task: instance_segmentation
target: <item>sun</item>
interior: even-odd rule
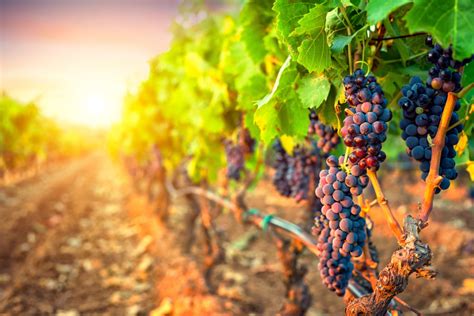
[[[84,114],[87,117],[88,125],[94,126],[101,125],[107,121],[107,116],[110,105],[103,96],[99,95],[88,95],[84,100],[83,104]]]

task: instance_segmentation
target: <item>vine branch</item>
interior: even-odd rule
[[[345,311],[346,315],[385,315],[393,298],[398,294],[404,291],[408,284],[408,279],[411,274],[415,273],[419,277],[423,277],[427,279],[431,279],[435,277],[436,273],[430,266],[430,262],[432,257],[432,253],[428,245],[422,242],[419,238],[419,233],[422,227],[422,222],[410,216],[407,216],[404,223],[405,243],[403,247],[394,252],[389,263],[381,272],[377,281],[373,292],[360,298],[351,300],[346,307]]]
[[[367,172],[369,178],[371,182],[375,192],[377,198],[377,202],[384,212],[389,225],[399,244],[403,244],[403,232],[401,227],[394,215],[390,207],[387,199],[386,199],[379,182],[377,175],[375,171],[369,169]]]
[[[457,98],[456,94],[452,93],[448,93],[448,97],[444,108],[436,135],[433,141],[432,154],[429,172],[427,177],[423,200],[420,209],[419,218],[426,227],[431,211],[432,211],[434,196],[437,188],[438,188],[442,178],[439,174],[439,170],[441,158],[442,150],[445,144],[445,138],[449,125]]]

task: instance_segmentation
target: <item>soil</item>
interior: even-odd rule
[[[8,315],[154,315],[275,315],[281,307],[285,290],[275,247],[268,233],[237,223],[230,212],[225,212],[215,221],[225,253],[225,260],[212,271],[209,284],[204,277],[203,236],[198,218],[190,250],[183,240],[193,229],[184,223],[194,211],[183,198],[175,199],[167,225],[159,223],[154,203],[134,190],[123,170],[104,154],[97,153],[62,165],[24,181],[0,189],[0,300],[0,313]],[[473,201],[469,198],[468,185],[464,177],[436,200],[432,221],[422,235],[434,251],[433,266],[440,272],[434,281],[411,278],[408,288],[400,297],[425,315],[474,315],[474,226]],[[398,218],[415,211],[423,187],[412,172],[392,170],[381,173],[382,186]],[[247,205],[301,224],[305,217],[306,205],[279,196],[268,179],[264,179],[248,196]],[[306,251],[301,260],[310,270],[306,278],[314,301],[307,315],[343,315],[344,302],[322,285],[317,270],[317,259]],[[375,224],[374,241],[378,248],[382,267],[397,247],[379,208],[375,206],[370,212]]]

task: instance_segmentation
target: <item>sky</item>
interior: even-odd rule
[[[0,90],[15,98],[25,102],[36,101],[46,115],[63,122],[84,124],[90,126],[105,127],[118,120],[120,116],[123,97],[128,90],[132,91],[147,76],[149,59],[167,49],[171,40],[170,27],[178,12],[178,0],[0,0]]]

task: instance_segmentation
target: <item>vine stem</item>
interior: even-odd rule
[[[389,205],[388,201],[385,197],[379,182],[376,172],[372,170],[368,169],[367,174],[371,182],[375,192],[377,198],[377,202],[384,212],[389,225],[399,244],[403,244],[404,239],[403,238],[403,231],[400,225],[394,215]]]
[[[462,119],[460,120],[454,124],[450,126],[449,126],[447,131],[448,131],[460,125],[465,123],[466,119]]]
[[[345,24],[347,33],[348,33],[348,36],[351,36],[354,31],[351,23],[345,11],[345,9],[346,8],[342,7],[340,9],[344,19],[341,21]],[[349,42],[348,45],[348,57],[349,71],[352,75],[353,71],[352,66],[352,49],[351,42]]]
[[[426,227],[426,225],[433,207],[433,203],[435,192],[443,178],[439,174],[439,169],[442,150],[445,144],[445,136],[449,128],[449,123],[451,119],[457,99],[463,97],[474,87],[474,83],[471,83],[460,92],[458,94],[452,93],[448,93],[448,97],[441,118],[437,133],[433,141],[432,156],[429,173],[426,179],[426,183],[423,201],[420,208],[419,218]]]
[[[445,138],[456,102],[459,98],[463,98],[470,90],[474,88],[474,83],[471,83],[458,93],[448,93],[448,97],[443,111],[437,133],[433,141],[432,156],[429,173],[426,179],[426,183],[423,200],[420,208],[419,217],[425,227],[433,207],[433,203],[435,192],[443,178],[439,174],[439,169],[442,150],[445,144]]]

